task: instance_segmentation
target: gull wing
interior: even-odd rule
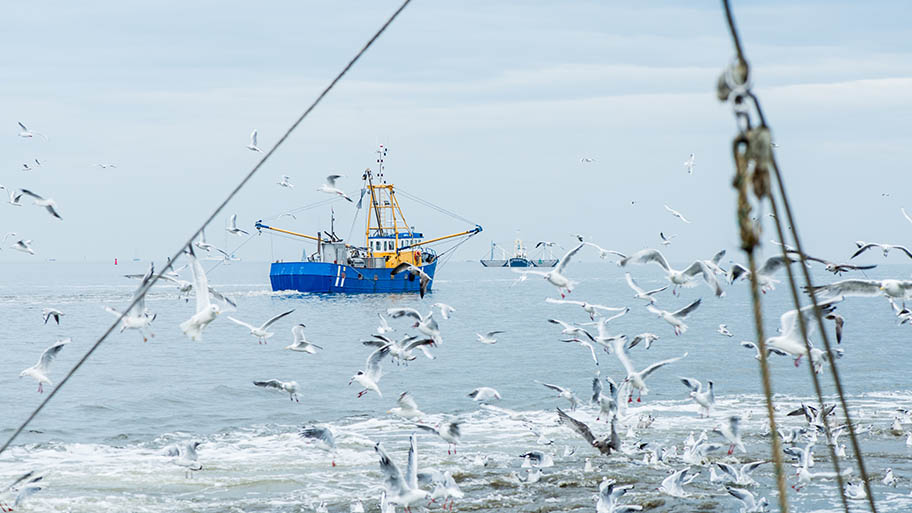
[[[726,252],[725,248],[716,253],[710,260],[713,264],[718,265],[719,263],[726,253]]]
[[[661,361],[654,363],[646,368],[641,372],[641,376],[644,380],[652,373],[662,367],[666,365],[677,361],[686,357],[688,353],[685,352],[681,357],[677,357]]]
[[[715,274],[703,261],[697,260],[682,272],[688,276],[695,276],[698,274],[702,274],[704,281],[713,289],[716,296],[722,296],[724,292],[715,277]]]
[[[612,341],[615,353],[625,370],[628,376],[632,375],[636,372],[634,367],[627,354],[624,343],[626,339],[619,337]]]
[[[537,382],[540,384],[548,388],[556,391],[559,393],[563,393],[567,391],[568,390],[564,388],[557,385],[540,382]]]
[[[291,331],[293,335],[294,341],[296,343],[307,341],[306,340],[304,332],[305,325],[299,324],[291,328]]]
[[[381,363],[384,358],[388,355],[390,350],[389,345],[386,345],[372,352],[367,359],[365,372],[370,379],[375,382],[382,376]]]
[[[421,314],[416,310],[412,308],[391,308],[387,310],[387,314],[392,318],[398,318],[403,316],[407,316],[412,317],[419,321],[422,320]]]
[[[912,218],[901,206],[901,211],[905,218],[911,223],[912,223]]]
[[[725,474],[726,474],[731,481],[738,482],[738,474],[736,470],[731,466],[727,464],[720,462],[716,462],[717,467]]]
[[[559,408],[557,408],[559,423],[567,425],[581,436],[592,446],[596,440],[588,426],[582,422],[575,419],[564,412]]]
[[[405,477],[407,486],[412,489],[418,489],[417,468],[417,445],[415,433],[410,434],[410,446]]]
[[[331,448],[335,448],[336,444],[332,432],[328,428],[322,427],[304,427],[300,433],[300,436],[319,440],[327,444]]]
[[[787,258],[781,255],[768,258],[760,269],[757,271],[759,275],[764,275],[768,276],[773,274],[786,265],[795,262],[791,258]]]
[[[30,478],[34,475],[34,471],[30,471],[25,474],[19,477],[8,486],[0,491],[0,493],[4,493],[12,489],[21,482],[26,480]]]
[[[190,262],[190,267],[193,278],[193,285],[195,293],[196,305],[196,312],[202,311],[210,306],[208,279],[202,266],[195,255],[192,245],[190,245],[187,255]]]
[[[336,180],[344,176],[342,175],[334,174],[332,175],[328,175],[325,180],[327,185],[334,188],[336,187]]]
[[[743,276],[747,276],[750,272],[747,268],[740,264],[734,263],[730,269],[728,279],[729,277],[729,283],[733,283],[737,280]]]
[[[405,351],[410,351],[417,348],[422,349],[428,346],[434,347],[436,344],[435,340],[430,338],[424,339],[414,341],[405,346]]]
[[[869,280],[852,279],[835,282],[827,285],[815,286],[811,291],[819,297],[850,296],[876,296],[880,294],[880,289],[882,282],[878,280]]]
[[[250,137],[250,141],[252,146],[257,146],[257,130],[255,129],[251,132]]]
[[[264,323],[260,328],[264,330],[277,321],[285,316],[289,315],[296,310],[293,309],[277,315],[273,317]]]
[[[768,462],[760,459],[759,461],[750,462],[742,465],[741,470],[742,474],[750,474],[755,470],[761,465]]]
[[[571,304],[581,306],[584,304],[582,301],[569,300],[550,298],[552,297],[548,297],[544,300],[548,303],[559,304]]]
[[[866,244],[860,245],[858,250],[849,258],[852,259],[864,252],[873,247],[880,247],[880,245],[875,243],[868,243]]]
[[[379,456],[379,460],[381,471],[385,476],[386,486],[387,491],[393,495],[397,495],[406,489],[407,485],[404,477],[400,469],[391,459],[382,448],[379,442],[374,447]]]
[[[620,266],[625,266],[629,262],[644,264],[650,262],[654,262],[661,266],[666,272],[671,269],[665,257],[659,250],[653,249],[645,249],[635,253],[629,257],[620,261]]]
[[[676,311],[671,313],[671,315],[679,319],[684,319],[686,317],[700,306],[702,300],[701,298],[694,301],[688,305]]]
[[[748,511],[756,509],[755,500],[754,495],[746,489],[726,486],[728,493],[745,504],[744,510]]]
[[[681,377],[680,379],[683,384],[688,388],[695,392],[699,390],[702,386],[701,382],[695,379],[686,377]]]
[[[398,397],[397,403],[401,408],[406,409],[418,410],[418,406],[414,399],[409,392],[404,392]]]
[[[582,248],[584,244],[579,244],[574,248],[570,250],[562,257],[557,265],[557,272],[562,274],[567,265],[575,254]]]
[[[402,262],[392,269],[390,273],[392,277],[393,276],[405,271],[407,271],[411,273],[416,274],[421,272],[419,268],[410,263]]]
[[[243,321],[242,321],[230,316],[227,316],[228,319],[233,322],[237,324],[247,328],[252,331],[258,328],[256,328],[256,327]]]
[[[628,286],[638,294],[645,294],[646,292],[645,290],[638,286],[632,278],[630,272],[626,273],[625,272],[625,276]]]
[[[265,381],[253,381],[253,385],[264,388],[271,388],[281,390],[283,391],[282,382],[276,379],[273,379]]]
[[[912,252],[909,251],[905,246],[895,245],[892,247],[899,250],[903,252],[910,258],[912,258]]]
[[[38,366],[43,370],[47,369],[48,365],[53,361],[66,344],[70,342],[69,338],[61,340],[44,350],[41,355],[38,362]]]

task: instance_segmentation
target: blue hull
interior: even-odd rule
[[[390,276],[391,268],[355,268],[350,266],[319,262],[282,262],[270,264],[270,280],[273,291],[292,290],[309,293],[419,293],[419,280],[408,273],[401,273],[395,276]],[[423,271],[433,279],[437,261],[421,266]],[[431,291],[433,280],[427,285],[427,292]]]

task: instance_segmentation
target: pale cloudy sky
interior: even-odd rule
[[[658,231],[679,234],[669,252],[673,261],[706,257],[720,247],[736,248],[730,146],[735,129],[731,111],[714,99],[714,80],[733,55],[719,2],[444,1],[416,0],[208,232],[211,243],[226,244],[222,223],[234,211],[245,228],[258,219],[327,198],[315,190],[331,171],[348,175],[339,183],[354,193],[380,142],[391,147],[386,174],[399,187],[483,225],[486,231],[461,249],[459,258],[479,258],[493,239],[506,244],[519,232],[528,242],[544,238],[569,242],[571,233],[584,233],[603,246],[625,251],[658,245]],[[33,241],[39,259],[84,260],[137,257],[161,259],[178,245],[257,160],[245,147],[250,130],[259,129],[261,146],[269,147],[397,5],[397,1],[279,1],[258,3],[217,1],[6,3],[0,21],[0,107],[0,185],[33,190],[56,199],[65,221],[57,222],[35,207],[0,204],[0,232],[14,231]],[[907,2],[735,1],[735,11],[753,71],[754,82],[772,127],[802,232],[809,248],[833,259],[848,258],[855,239],[907,243],[912,228],[898,212],[901,205],[912,211],[912,150],[907,132],[912,121],[912,59],[907,29],[912,7]],[[464,225],[403,199],[410,222],[430,236],[462,229]],[[251,261],[298,255],[297,244],[263,238],[248,243],[238,254]],[[281,225],[309,233],[325,227],[329,212],[319,208]],[[18,138],[18,120],[48,135],[50,142]],[[347,234],[352,211],[337,203],[338,233]],[[663,210],[665,202],[694,222],[686,226]],[[682,164],[690,152],[696,153],[696,173],[688,177]],[[21,165],[37,157],[46,164],[34,172],[21,171]],[[285,173],[298,185],[292,192],[274,184]],[[28,256],[3,249],[0,261],[29,260]],[[93,164],[111,162],[119,167],[103,170]],[[597,159],[592,165],[579,164],[583,155]]]

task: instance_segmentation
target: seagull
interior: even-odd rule
[[[666,204],[665,203],[664,208],[674,216],[682,220],[684,223],[691,224],[691,222],[684,217],[681,213],[673,209]]]
[[[789,310],[780,316],[780,334],[767,339],[766,343],[767,347],[777,349],[795,357],[794,363],[797,368],[803,355],[807,355],[808,351],[804,340],[802,340],[799,323],[799,310]],[[814,305],[808,305],[800,309],[800,314],[805,320],[809,336],[814,326],[808,322],[814,314]],[[841,301],[843,297],[839,297],[818,304],[822,312],[828,314],[835,308],[834,303]]]
[[[206,242],[205,233],[204,229],[200,233],[200,239],[193,243],[196,247],[207,252],[213,249],[219,249],[213,245]]]
[[[885,471],[885,475],[882,481],[883,484],[887,486],[891,486],[895,487],[897,483],[896,484],[896,479],[892,468],[887,468]]]
[[[448,320],[453,312],[455,312],[454,308],[446,304],[442,303],[434,303],[431,308],[439,308],[440,313],[444,320]]]
[[[599,413],[595,421],[599,421],[604,414],[607,423],[617,418],[619,409],[618,396],[619,390],[616,384],[610,377],[606,377],[605,379],[609,386],[609,392],[607,395],[602,393],[600,378],[598,371],[593,381],[593,401],[599,405]]]
[[[740,345],[746,348],[755,350],[755,359],[760,360],[761,358],[761,353],[759,348],[754,342],[748,341],[741,341]],[[777,354],[781,356],[787,356],[788,353],[776,348],[767,347],[767,354]]]
[[[351,203],[353,200],[348,196],[340,189],[336,187],[336,180],[344,176],[335,174],[327,176],[325,182],[317,191],[324,192],[330,194],[334,194],[339,196],[345,199]]]
[[[803,415],[808,423],[809,426],[815,428],[816,431],[825,431],[825,426],[826,418],[832,414],[836,407],[836,403],[825,404],[823,409],[819,410],[813,406],[801,402],[801,407],[787,413],[787,416],[796,416]],[[901,434],[902,430],[900,425],[897,435]]]
[[[102,168],[102,169],[113,168],[117,168],[116,164],[110,163],[106,163],[108,164],[102,163],[97,163],[96,166]]]
[[[625,273],[625,277],[628,285],[635,293],[634,298],[637,299],[647,300],[651,304],[655,304],[656,300],[653,296],[658,293],[667,289],[669,285],[660,288],[647,291],[639,287],[637,283],[631,277],[630,273]]]
[[[716,466],[723,472],[726,477],[725,481],[742,486],[751,486],[756,484],[756,481],[749,475],[761,465],[768,462],[761,460],[744,464],[737,468],[722,462],[716,462]]]
[[[379,442],[375,444],[374,448],[378,455],[381,471],[385,476],[385,490],[387,494],[387,500],[391,503],[403,506],[408,513],[412,505],[428,499],[430,494],[418,487],[417,472],[417,449],[416,434],[411,434],[409,439],[410,447],[408,455],[408,461],[405,475],[386,453]]]
[[[298,398],[298,385],[296,381],[292,381],[284,382],[276,379],[272,379],[267,381],[253,381],[254,385],[259,387],[277,389],[289,393],[290,400],[297,402],[300,402]]]
[[[354,381],[365,388],[357,394],[358,399],[373,389],[381,398],[383,396],[377,384],[382,376],[381,363],[384,358],[389,355],[390,349],[388,344],[373,351],[368,357],[365,365],[366,371],[359,370],[349,381],[350,386]]]
[[[536,274],[541,276],[551,284],[558,288],[562,298],[566,297],[564,291],[568,294],[572,292],[572,288],[575,283],[563,275],[567,265],[575,254],[585,245],[581,243],[566,253],[559,261],[554,270],[548,272],[532,271],[514,271],[524,275],[531,274]]]
[[[845,484],[844,489],[846,497],[850,499],[857,500],[862,500],[867,498],[867,494],[863,484],[859,482],[850,481]]]
[[[35,476],[35,471],[31,471],[19,477],[12,483],[0,491],[0,495],[9,491],[16,492],[16,497],[13,503],[13,507],[18,507],[24,500],[43,489],[36,485],[43,480],[44,476]],[[4,511],[13,512],[12,508],[0,501],[0,511]]]
[[[10,246],[12,249],[33,255],[35,254],[31,246],[32,240],[20,240]]]
[[[557,385],[535,381],[545,387],[558,392],[558,397],[568,400],[570,403],[570,407],[571,411],[575,410],[580,403],[579,399],[575,395],[569,388],[565,388]]]
[[[293,189],[294,185],[290,182],[290,177],[286,175],[282,175],[280,181],[276,183],[282,187]]]
[[[8,204],[15,206],[22,206],[21,199],[23,193],[21,191],[17,191],[13,189],[8,189],[4,186],[0,184],[0,189],[4,189],[8,191],[9,199]]]
[[[142,290],[151,279],[154,274],[154,265],[151,263],[145,274],[141,276],[141,282],[139,286],[136,290],[131,300],[133,307],[123,314],[119,311],[113,308],[105,306],[104,310],[120,318],[121,326],[120,332],[122,333],[127,329],[135,329],[142,337],[144,342],[149,341],[144,331],[149,328],[156,317],[156,314],[151,314],[146,310],[145,303],[145,294],[141,294]],[[149,337],[154,337],[154,334],[150,332]]]
[[[723,424],[712,431],[722,436],[730,445],[728,452],[728,456],[732,454],[735,448],[737,448],[743,452],[747,452],[741,440],[740,424],[741,418],[738,416],[730,416],[727,425]]]
[[[201,340],[202,330],[221,313],[220,307],[211,301],[209,296],[211,291],[208,285],[208,280],[204,270],[196,257],[192,245],[188,249],[187,256],[190,261],[190,267],[193,275],[195,299],[195,314],[189,319],[180,324],[181,330],[192,340]]]
[[[762,293],[775,289],[775,284],[779,281],[772,279],[772,275],[787,265],[796,261],[780,255],[768,258],[764,263],[757,271],[757,281]],[[742,265],[735,263],[731,268],[728,274],[729,283],[733,283],[740,278],[750,278],[750,271]]]
[[[727,492],[742,503],[738,513],[763,513],[767,511],[768,505],[768,500],[764,497],[757,501],[752,493],[748,489],[726,486]]]
[[[675,497],[685,498],[690,496],[691,494],[683,490],[683,486],[694,480],[699,474],[699,473],[689,476],[690,467],[686,467],[673,473],[664,479],[658,491],[662,492]]]
[[[501,400],[501,396],[497,390],[489,387],[480,387],[471,391],[468,395],[472,399],[477,402],[487,402],[493,400]]]
[[[733,335],[728,329],[726,324],[720,324],[717,330],[717,333],[721,334],[721,335],[729,337],[733,337]]]
[[[619,505],[617,500],[629,490],[633,488],[633,485],[617,485],[615,481],[603,478],[599,486],[599,495],[596,507],[596,513],[628,513],[642,510],[642,506],[636,505]],[[591,468],[588,457],[586,460],[587,464],[584,468]]]
[[[678,235],[675,235],[665,236],[663,232],[660,232],[660,236],[663,245],[667,246],[671,244],[671,240],[677,236]]]
[[[805,254],[805,258],[810,261],[815,261],[824,265],[826,270],[836,275],[841,275],[841,273],[856,270],[868,270],[876,268],[876,265],[855,265],[843,263],[839,263],[815,257]],[[786,245],[784,245],[776,241],[770,241],[775,244],[784,247],[786,252],[793,255],[801,255],[796,249]]]
[[[420,268],[408,262],[402,262],[390,271],[390,275],[391,277],[403,272],[408,272],[411,276],[419,278],[419,294],[422,299],[425,295],[432,278]]]
[[[688,158],[684,163],[684,167],[688,170],[688,174],[693,174],[693,170],[695,165],[695,157],[694,153],[690,153],[689,157]]]
[[[23,168],[23,171],[28,171],[32,170],[32,169],[28,163],[24,163],[22,164]]]
[[[255,128],[250,135],[250,143],[245,147],[249,150],[256,152],[263,152],[263,150],[258,147],[257,138],[257,131]]]
[[[841,315],[835,313],[831,313],[827,315],[826,314],[825,319],[834,321],[837,344],[840,344],[842,339],[845,320]]]
[[[863,241],[857,241],[856,244],[859,249],[849,258],[852,259],[869,249],[876,247],[881,249],[885,258],[887,257],[890,250],[895,249],[903,252],[912,260],[912,252],[904,246],[879,243],[866,243]]]
[[[537,249],[537,248],[542,247],[555,247],[553,246],[562,247],[558,243],[550,241],[538,241],[534,247]]]
[[[857,296],[866,297],[884,295],[889,298],[900,299],[912,298],[912,281],[891,279],[879,280],[868,280],[850,279],[836,282],[826,285],[816,286],[812,289],[804,288],[806,293],[813,292],[817,297],[826,299],[842,296]]]
[[[645,368],[641,371],[636,371],[628,356],[622,340],[619,339],[614,341],[614,351],[626,371],[627,375],[623,381],[639,391],[637,402],[641,402],[641,396],[649,394],[644,380],[655,371],[664,366],[682,359],[687,356],[686,351],[682,356],[664,360],[654,363]],[[629,393],[627,403],[632,402],[632,393]]]
[[[306,439],[315,440],[332,454],[333,458],[330,464],[334,467],[336,466],[335,459],[336,444],[334,436],[330,428],[326,427],[314,426],[310,427],[304,426],[299,433],[300,436]]]
[[[582,157],[580,160],[581,163],[591,163],[595,161],[595,159],[590,157]]]
[[[610,422],[611,426],[611,433],[600,439],[596,439],[588,426],[584,423],[575,419],[558,408],[557,409],[559,423],[566,425],[585,439],[590,445],[598,450],[604,455],[608,456],[614,451],[620,451],[621,447],[621,442],[615,428],[615,420],[613,417]]]
[[[629,308],[611,307],[580,301],[556,299],[548,297],[544,301],[554,304],[571,304],[580,306],[589,315],[591,320],[595,320],[595,316],[598,315],[598,311],[617,312],[623,312],[618,317],[629,312]]]
[[[239,235],[237,236],[245,235],[249,235],[249,232],[246,231],[237,227],[237,214],[235,213],[230,217],[229,221],[229,225],[226,229],[226,231],[234,235]]]
[[[449,509],[452,510],[455,500],[464,497],[464,492],[459,488],[450,471],[446,471],[442,477],[442,481],[435,482],[435,487],[430,497],[433,501],[440,498],[444,498],[443,509],[447,510],[447,502],[449,502]]]
[[[266,330],[271,326],[271,325],[284,317],[289,315],[295,311],[293,309],[277,315],[276,315],[264,322],[261,326],[257,327],[239,320],[231,316],[227,316],[228,319],[237,324],[246,328],[250,331],[250,334],[257,338],[259,344],[265,344],[267,339],[275,334]],[[297,340],[297,334],[295,334],[296,342]]]
[[[31,138],[37,135],[43,137],[47,141],[49,140],[45,135],[36,131],[30,130],[21,122],[17,122],[22,131],[18,135],[24,138]]]
[[[394,328],[390,327],[386,319],[382,314],[378,312],[378,316],[380,320],[380,325],[375,329],[378,334],[384,335],[389,332],[394,331]]]
[[[455,446],[460,442],[461,434],[460,428],[461,422],[457,421],[449,422],[439,423],[435,426],[418,423],[415,427],[429,433],[435,434],[448,443],[448,454],[456,454]]]
[[[685,333],[688,327],[684,322],[687,316],[700,306],[702,299],[697,299],[686,306],[678,310],[673,312],[658,309],[650,305],[646,305],[649,311],[673,326],[675,334],[678,335]]]
[[[653,333],[646,332],[635,336],[627,346],[628,350],[633,348],[641,342],[645,342],[645,349],[649,349],[652,343],[653,343],[661,337]]]
[[[599,255],[601,259],[606,259],[610,255],[614,255],[623,258],[627,256],[617,251],[605,249],[598,245],[590,242],[583,242],[581,236],[577,236],[582,244],[594,247],[599,251]]]
[[[44,308],[42,312],[42,316],[44,320],[44,324],[47,324],[49,320],[53,317],[55,321],[59,326],[60,322],[60,317],[64,315],[64,313],[56,309],[52,308]]]
[[[667,279],[674,285],[673,293],[677,292],[678,287],[682,286],[687,287],[691,286],[693,278],[700,273],[708,286],[714,291],[715,295],[720,297],[724,295],[724,292],[716,279],[713,271],[701,260],[694,261],[690,266],[683,270],[676,270],[671,267],[664,256],[660,251],[653,249],[644,249],[634,254],[619,261],[619,265],[623,267],[630,263],[644,264],[652,262],[657,264],[665,270]]]
[[[413,397],[406,391],[401,394],[397,400],[398,406],[387,411],[387,413],[396,415],[403,418],[409,419],[420,418],[426,415],[420,411]]]
[[[293,343],[285,347],[284,349],[311,354],[315,353],[317,349],[323,350],[321,346],[308,342],[304,334],[305,324],[299,324],[291,328],[291,330],[293,337]]]
[[[557,319],[548,319],[549,323],[561,325],[563,329],[561,333],[565,335],[571,336],[578,335],[584,336],[593,341],[597,340],[587,331],[584,328],[578,327]]]
[[[38,392],[43,394],[43,384],[53,385],[52,381],[48,378],[47,374],[48,366],[63,348],[67,344],[72,340],[69,338],[59,340],[54,344],[43,351],[37,363],[33,366],[22,371],[19,376],[21,378],[27,376],[32,378],[38,381]]]
[[[165,455],[175,457],[173,463],[186,469],[186,478],[192,478],[192,472],[202,470],[203,467],[199,461],[197,449],[203,443],[198,441],[191,441],[181,446],[175,445],[164,448]]]
[[[481,343],[488,344],[493,344],[497,342],[496,338],[494,338],[497,334],[506,333],[503,331],[491,331],[484,334],[476,333],[476,337]]]
[[[59,214],[56,209],[56,204],[53,199],[46,199],[39,195],[27,189],[22,189],[20,193],[34,198],[34,205],[43,207],[54,217],[62,220],[62,218]]]
[[[422,351],[428,359],[436,359],[429,351],[427,347],[433,347],[437,344],[432,338],[416,340],[419,337],[411,336],[407,336],[397,342],[383,335],[373,335],[377,340],[362,341],[363,345],[374,347],[381,347],[388,346],[390,351],[390,356],[400,362],[406,362],[414,360],[417,358],[412,352],[415,348]]]
[[[416,310],[412,308],[389,308],[386,313],[394,319],[404,316],[412,317],[417,321],[411,326],[417,329],[421,333],[433,339],[438,344],[442,343],[442,339],[440,335],[439,326],[433,316],[433,311],[423,316]]]
[[[707,381],[708,387],[704,389],[702,383],[695,379],[681,376],[680,380],[685,386],[691,390],[690,396],[701,408],[701,416],[708,417],[715,402],[712,380]]]

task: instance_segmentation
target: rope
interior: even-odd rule
[[[736,169],[736,176],[733,184],[738,192],[738,203],[737,216],[742,247],[748,258],[754,321],[760,358],[761,375],[772,442],[772,454],[778,491],[778,497],[781,513],[788,513],[786,479],[783,463],[781,441],[779,436],[775,418],[775,410],[772,399],[773,395],[763,323],[763,317],[756,269],[755,250],[758,243],[758,237],[750,217],[751,207],[747,192],[747,175],[748,161],[740,150],[748,140],[739,134],[733,142],[733,153]]]
[[[69,381],[74,374],[88,359],[116,328],[122,321],[125,316],[138,302],[172,265],[175,260],[188,248],[192,249],[191,244],[197,237],[252,178],[255,174],[300,124],[347,73],[360,58],[409,4],[412,0],[404,0],[400,6],[384,23],[308,107],[287,130],[284,134],[247,174],[241,181],[180,247],[162,269],[141,286],[131,303],[80,359],[51,392],[13,433],[0,449],[1,455],[21,433]]]
[[[287,214],[293,214],[319,207],[329,205],[341,200],[341,197],[337,197],[325,199],[320,201],[290,210],[285,211],[275,215],[263,218],[262,221],[269,221],[278,219]]]
[[[478,224],[465,218],[453,212],[436,205],[416,196],[410,194],[400,188],[397,189],[397,193],[401,194],[410,199],[444,214],[472,225],[476,225]]]
[[[722,0],[727,20],[738,56],[738,68],[729,72],[728,77],[740,78],[740,83],[724,84],[724,77],[719,77],[719,99],[727,99],[735,88],[744,88],[733,99],[736,110],[736,115],[747,122],[746,131],[742,131],[742,135],[747,138],[747,153],[755,165],[752,182],[755,194],[759,198],[767,197],[770,202],[779,239],[785,243],[784,231],[780,220],[776,201],[769,189],[769,170],[773,171],[776,177],[779,192],[785,208],[788,222],[792,228],[792,235],[808,289],[813,291],[813,284],[807,266],[806,257],[800,244],[797,228],[785,190],[784,183],[770,145],[770,133],[758,99],[750,90],[748,83],[748,67],[734,23],[728,0]],[[862,481],[866,489],[868,502],[872,513],[877,511],[860,448],[845,398],[831,346],[815,294],[811,291],[810,296],[814,315],[817,320],[850,436],[857,459]],[[804,316],[799,313],[798,322],[808,356],[808,364],[821,412],[824,407],[823,395],[811,355],[811,345]],[[835,448],[827,443],[844,509],[848,513],[849,509]],[[744,99],[750,98],[760,120],[760,126],[756,129],[751,129]],[[791,266],[785,265],[795,308],[800,310],[801,305]],[[829,423],[824,419],[824,426],[828,441],[832,438]],[[789,252],[782,246],[783,257],[789,259]]]

